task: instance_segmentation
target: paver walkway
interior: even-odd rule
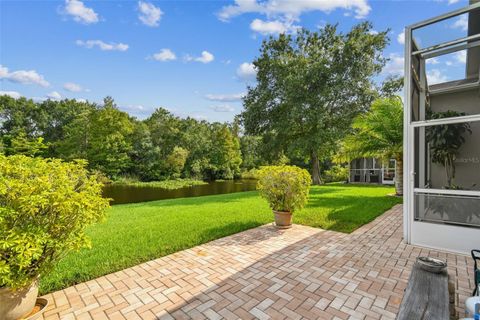
[[[270,226],[263,226],[217,240],[155,260],[47,295],[50,305],[44,315],[44,319],[206,319],[270,319],[394,319],[399,307],[412,265],[418,255],[428,255],[447,260],[449,267],[448,271],[455,289],[455,300],[457,317],[463,308],[463,301],[472,292],[472,265],[468,256],[449,254],[407,245],[402,242],[401,205],[398,205],[374,221],[350,234],[346,234],[296,225],[292,229],[280,231]]]

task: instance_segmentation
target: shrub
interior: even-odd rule
[[[247,170],[241,173],[241,178],[244,179],[258,179],[258,169],[253,168],[249,170]]]
[[[84,229],[90,224],[98,221],[103,218],[108,207],[108,200],[101,197],[101,184],[95,175],[87,173],[85,161],[67,163],[57,159],[32,158],[20,155],[7,157],[0,154],[0,286],[15,289],[28,285],[39,276],[51,269],[56,262],[72,250],[91,246]]]
[[[293,212],[302,208],[306,203],[308,198],[309,188],[311,181],[310,174],[304,169],[299,168],[295,166],[287,166],[270,166],[262,167],[258,172],[259,179],[257,185],[260,195],[268,201],[272,210],[279,211]]]
[[[324,178],[325,182],[334,182],[347,181],[349,176],[349,169],[346,167],[339,165],[333,165],[329,170],[325,170],[324,173]]]

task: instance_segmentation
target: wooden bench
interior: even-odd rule
[[[442,273],[437,274],[425,271],[421,269],[415,264],[412,270],[406,290],[397,316],[397,320],[449,320],[449,303],[448,280],[448,275],[446,271]]]

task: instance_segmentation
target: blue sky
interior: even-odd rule
[[[157,107],[164,107],[181,116],[190,116],[211,121],[231,121],[241,110],[240,97],[254,77],[254,70],[250,64],[258,52],[262,39],[282,31],[292,32],[299,26],[314,30],[327,23],[338,23],[341,30],[348,31],[353,25],[365,20],[370,20],[378,32],[390,28],[391,43],[383,54],[391,59],[383,75],[401,73],[403,68],[403,48],[399,36],[406,25],[468,5],[466,1],[459,0],[429,1],[297,0],[190,1],[10,1],[0,0],[0,93],[37,99],[73,98],[99,102],[107,95],[112,96],[120,108],[140,118],[145,118]],[[427,67],[431,81],[444,81],[459,77],[464,67],[464,56],[458,54],[431,61]],[[433,40],[448,40],[465,34],[465,19],[460,17],[418,34],[420,44],[427,45]]]

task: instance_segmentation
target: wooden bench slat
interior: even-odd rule
[[[399,312],[397,316],[397,320],[449,320],[449,305],[448,282],[448,274],[445,272],[437,274],[425,271],[421,269],[415,264],[412,270]]]

